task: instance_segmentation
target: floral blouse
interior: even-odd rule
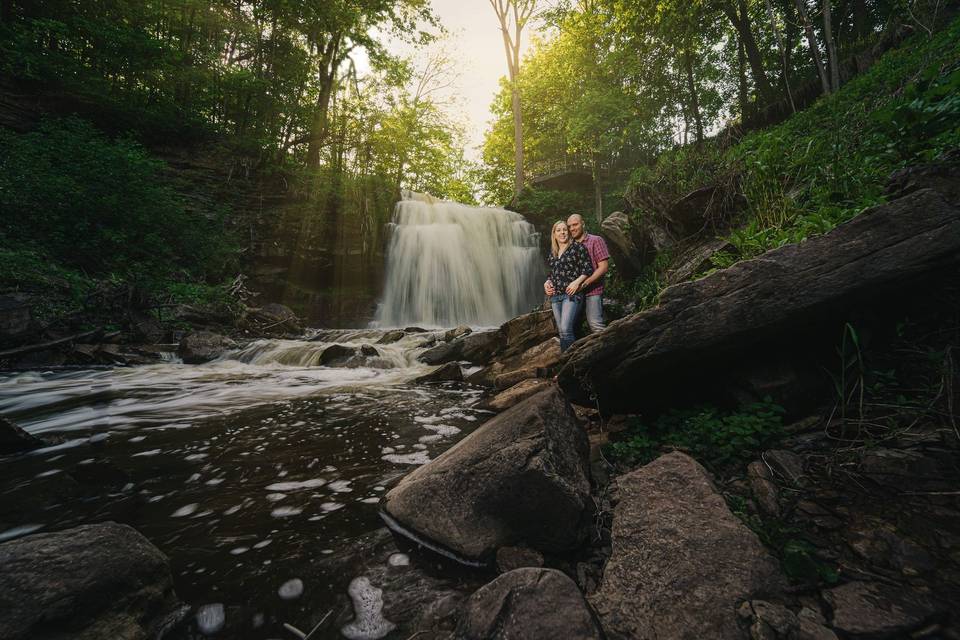
[[[551,256],[547,259],[550,270],[549,280],[552,282],[557,294],[562,294],[568,285],[582,275],[590,276],[594,270],[587,249],[580,243],[573,241],[560,256]]]

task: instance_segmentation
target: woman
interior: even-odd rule
[[[551,304],[559,334],[561,352],[566,351],[575,340],[575,322],[584,303],[584,294],[580,292],[580,287],[593,271],[589,255],[585,247],[571,239],[567,225],[564,221],[558,221],[552,226],[551,237],[552,254],[548,260],[550,274],[548,279],[557,293],[551,297]]]

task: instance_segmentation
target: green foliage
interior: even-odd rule
[[[727,496],[727,501],[732,513],[742,520],[758,537],[763,544],[777,555],[786,576],[794,582],[835,584],[839,579],[839,574],[835,567],[817,558],[815,554],[816,548],[806,540],[800,530],[777,519],[767,519],[747,512],[746,499],[735,494]]]
[[[163,180],[161,163],[151,158],[138,144],[125,139],[111,140],[80,119],[46,120],[37,130],[23,135],[0,129],[0,210],[5,211],[0,226],[0,243],[9,249],[49,258],[70,272],[80,271],[90,277],[118,277],[149,289],[160,281],[178,275],[200,278],[221,278],[232,265],[234,249],[222,222],[222,211],[189,212],[181,198]],[[40,269],[35,277],[27,275],[29,261],[18,270],[26,277],[44,278],[46,272]]]
[[[758,451],[769,447],[782,433],[783,408],[768,399],[747,405],[734,412],[725,412],[713,407],[703,406],[680,410],[672,410],[658,418],[650,428],[638,423],[634,424],[625,440],[609,446],[609,452],[615,460],[627,465],[644,464],[655,459],[664,448],[677,448],[687,451],[701,462],[711,467],[741,463],[755,457]]]

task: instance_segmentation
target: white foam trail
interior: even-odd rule
[[[377,316],[378,324],[383,327],[417,324],[438,327],[462,325],[496,325],[530,310],[543,297],[538,285],[544,272],[539,247],[539,234],[521,215],[504,209],[472,207],[408,192],[395,208],[388,251],[385,295]]]

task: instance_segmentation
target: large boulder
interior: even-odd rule
[[[431,384],[451,381],[458,382],[463,380],[463,375],[460,367],[457,363],[451,362],[441,366],[435,370],[429,373],[414,379],[414,383],[419,384]]]
[[[646,266],[652,262],[656,254],[653,244],[631,221],[625,213],[618,211],[612,213],[604,219],[601,225],[601,234],[607,241],[616,264],[625,277],[632,278],[641,274]]]
[[[759,356],[783,351],[783,344],[799,345],[826,322],[841,320],[845,312],[912,286],[924,276],[960,262],[960,209],[927,188],[867,211],[825,235],[780,248],[695,281],[666,288],[658,306],[611,323],[606,330],[576,342],[567,353],[558,379],[568,394],[585,396],[592,391],[607,412],[627,412],[650,409],[651,404],[669,405],[677,396],[729,372],[731,360],[740,360],[746,347]]]
[[[702,638],[739,640],[744,636],[737,620],[737,607],[742,601],[779,592],[786,586],[777,563],[751,531],[730,512],[704,468],[686,454],[674,452],[617,479],[618,501],[613,515],[611,556],[607,563],[599,590],[589,598],[609,639]]]
[[[603,637],[586,602],[573,580],[558,570],[542,568],[520,568],[503,574],[474,593],[465,604],[455,635],[459,640],[530,639],[598,640]]]
[[[567,551],[580,545],[593,512],[588,475],[588,441],[569,404],[555,386],[534,396],[490,420],[439,457],[411,473],[386,495],[383,505],[387,522],[398,532],[410,535],[473,563],[489,563],[499,547],[521,545],[548,552]]]
[[[178,347],[178,353],[185,364],[202,364],[213,360],[223,355],[226,351],[237,348],[237,344],[229,338],[209,331],[196,331],[185,335],[181,340]]]
[[[688,242],[684,248],[671,263],[665,274],[666,282],[671,285],[689,280],[698,274],[713,267],[712,258],[720,252],[735,253],[735,247],[723,238],[710,238]]]
[[[557,331],[552,310],[547,310],[537,311],[514,318],[501,325],[499,331],[503,339],[503,349],[497,354],[501,359],[520,354],[552,337],[557,335]]]
[[[168,560],[153,544],[131,527],[111,522],[87,525],[55,533],[37,534],[0,544],[0,636],[6,640],[59,640],[65,638],[76,640],[101,640],[107,638],[122,640],[152,640],[176,620],[182,609],[174,592]]]

